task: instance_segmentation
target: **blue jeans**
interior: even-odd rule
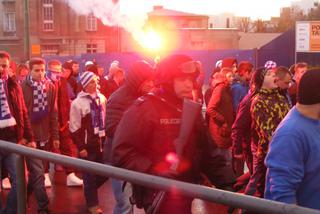
[[[114,197],[116,201],[116,203],[113,212],[115,214],[133,214],[133,207],[130,202],[129,199],[131,197],[132,193],[131,184],[127,183],[125,188],[123,191],[122,187],[124,182],[120,180],[115,179],[111,179],[112,189]],[[105,144],[104,148],[105,164],[109,164],[111,163],[111,159],[112,153],[111,155],[112,147],[112,138],[107,138]]]
[[[16,161],[17,157],[16,154],[8,152],[4,150],[0,150],[0,159],[1,163],[5,168],[8,172],[10,180],[11,185],[11,189],[7,197],[6,207],[4,213],[9,214],[16,214],[17,212],[17,194],[16,187],[17,189],[16,180]],[[1,207],[1,201],[0,203],[0,209]]]
[[[116,201],[116,205],[115,205],[113,213],[116,214],[132,214],[133,212],[133,207],[131,204],[129,199],[132,194],[131,187],[131,186],[128,182],[123,190],[123,181],[115,179],[111,179],[112,186],[112,190]]]
[[[46,191],[44,183],[44,170],[43,161],[38,159],[30,158],[26,158],[26,162],[27,168],[29,172],[28,178],[27,191],[28,199],[31,195],[33,191],[34,192],[38,205],[38,212],[45,211],[49,210],[48,209],[49,201]]]
[[[83,173],[84,193],[86,201],[87,206],[88,208],[99,205],[98,196],[98,188],[104,184],[104,182],[108,180],[108,178],[89,173],[83,172]],[[86,160],[95,162],[99,163],[103,163],[102,154],[102,152],[90,152],[89,150],[87,159]]]

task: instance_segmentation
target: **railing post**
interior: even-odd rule
[[[16,180],[17,186],[17,212],[20,214],[26,214],[27,209],[26,202],[27,198],[26,189],[25,168],[25,165],[24,156],[20,155],[17,154],[16,164],[16,168],[17,182]]]

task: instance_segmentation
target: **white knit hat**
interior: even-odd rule
[[[92,79],[96,77],[97,76],[93,73],[88,71],[85,71],[80,77],[80,82],[84,89],[88,84],[89,84]]]
[[[85,67],[90,66],[88,65],[92,65],[95,64],[91,61],[86,61],[85,63]]]
[[[266,62],[264,66],[265,70],[266,68],[267,70],[276,68],[277,66],[276,62],[275,62],[271,60],[270,60]]]

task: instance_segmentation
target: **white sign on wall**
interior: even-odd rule
[[[309,22],[297,22],[296,25],[296,52],[320,52],[320,21],[313,21]]]
[[[309,50],[309,38],[310,38],[309,34],[310,30],[310,26],[309,23],[297,23],[296,26],[296,52],[308,52]]]

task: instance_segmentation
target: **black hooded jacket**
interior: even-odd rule
[[[108,137],[113,138],[114,134],[119,123],[124,113],[133,103],[136,99],[142,95],[139,91],[139,87],[144,81],[153,77],[154,73],[151,66],[147,63],[143,61],[139,61],[134,63],[127,75],[126,80],[123,86],[122,86],[111,95],[107,102],[106,119],[106,133]]]
[[[112,165],[136,171],[158,175],[169,170],[170,164],[167,159],[167,155],[176,151],[175,145],[174,141],[178,138],[181,122],[182,99],[181,100],[167,92],[160,92],[155,95],[149,94],[136,100],[125,113],[115,133],[112,145]],[[224,157],[218,151],[209,136],[204,121],[199,117],[189,137],[184,149],[180,166],[177,170],[178,177],[175,178],[183,181],[195,183],[199,181],[200,172],[206,174],[212,183],[218,187],[233,182],[233,178],[228,175],[229,166],[225,165]]]

